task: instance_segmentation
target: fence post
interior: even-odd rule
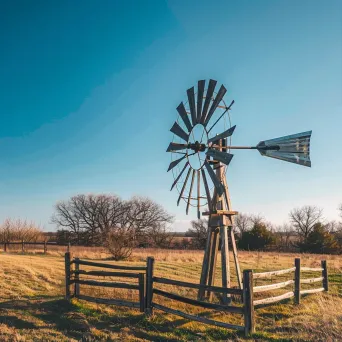
[[[139,296],[140,308],[140,312],[144,312],[145,310],[145,278],[143,273],[139,273]]]
[[[22,246],[22,253],[24,253],[24,240],[23,239],[21,244]]]
[[[243,293],[244,311],[245,333],[246,336],[250,335],[250,334],[255,332],[255,320],[254,315],[253,292],[253,271],[251,270],[244,270],[243,273]]]
[[[4,252],[7,252],[7,243],[5,241],[4,246]]]
[[[74,294],[76,298],[79,296],[80,292],[80,284],[78,283],[79,277],[79,273],[77,273],[79,270],[79,258],[75,258],[74,262],[75,264],[75,272],[74,277],[75,283],[74,290]]]
[[[47,242],[48,241],[44,240],[44,254],[48,253],[47,252]]]
[[[65,298],[66,300],[70,301],[70,272],[71,274],[70,267],[70,254],[71,253],[67,252],[65,254],[65,287],[66,285]]]
[[[153,276],[154,258],[152,257],[148,257],[147,260],[146,282],[146,299],[145,310],[146,314],[151,315],[153,311],[152,305],[153,289]]]
[[[295,304],[300,304],[300,267],[300,258],[295,258],[295,287],[294,291],[295,299]]]
[[[326,260],[322,260],[321,263],[322,271],[323,283],[323,287],[325,291],[328,291],[328,275],[327,264]]]
[[[67,252],[70,252],[70,248],[71,246],[70,241],[67,246]]]

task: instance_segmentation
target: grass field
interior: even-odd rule
[[[33,254],[22,255],[11,253],[0,253],[0,281],[1,291],[0,314],[0,341],[212,341],[245,340],[242,334],[236,332],[188,321],[179,317],[156,311],[152,317],[148,318],[137,310],[131,310],[126,308],[93,304],[73,299],[71,303],[64,301],[64,267],[63,250],[56,250],[47,255]],[[270,306],[256,310],[256,334],[247,341],[334,341],[342,339],[342,256],[301,255],[302,266],[319,267],[321,259],[327,259],[329,271],[330,293],[312,295],[302,298],[302,305],[296,306],[291,299],[281,304]],[[136,250],[129,261],[120,263],[127,265],[144,265],[147,256],[155,256],[155,274],[159,276],[198,283],[203,254],[199,251]],[[256,271],[281,269],[293,266],[294,258],[300,255],[248,252],[240,252],[241,269],[251,268]],[[168,305],[174,308],[223,321],[234,323],[242,323],[240,316],[200,309],[170,301]],[[134,300],[136,294],[131,290],[123,290],[82,287],[81,293],[103,297],[123,298]],[[104,258],[108,255],[102,250],[73,248],[71,252],[77,257],[95,259]],[[197,292],[177,288],[169,285],[165,285],[168,290],[195,298]],[[273,283],[281,278],[267,280]],[[219,271],[215,279],[219,279]]]

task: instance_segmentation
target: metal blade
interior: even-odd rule
[[[177,165],[184,159],[188,156],[186,155],[184,155],[184,156],[178,159],[171,162],[167,171],[167,172],[169,171]]]
[[[208,149],[208,151],[207,150],[206,155],[214,158],[214,159],[219,161],[227,165],[229,165],[230,162],[234,155],[226,152],[222,152],[214,149]]]
[[[188,141],[188,139],[189,135],[185,133],[183,129],[179,126],[177,122],[176,121],[170,130],[172,132],[182,139],[186,141]]]
[[[189,119],[188,115],[184,106],[183,101],[177,108],[177,110],[183,121],[187,128],[189,132],[192,130],[192,126]]]
[[[310,143],[311,135],[312,131],[309,131],[301,133],[295,134],[273,139],[262,141],[256,146],[261,155],[297,164],[309,167],[311,167],[310,154]]]
[[[200,218],[200,182],[201,178],[200,174],[200,170],[197,170],[197,216],[199,220]]]
[[[181,199],[183,195],[183,193],[185,189],[187,183],[191,170],[191,169],[190,167],[186,176],[185,180],[180,193],[179,196],[178,200],[177,201],[177,206],[178,206]]]
[[[194,170],[193,170],[191,182],[191,184],[189,192],[188,201],[187,200],[186,214],[188,215],[189,208],[191,199],[192,192],[194,180],[196,171]]]
[[[222,84],[221,86],[218,93],[217,94],[214,101],[213,102],[206,118],[204,122],[205,127],[206,126],[210,120],[215,111],[217,107],[221,101],[227,90],[226,89]]]
[[[195,96],[194,87],[193,87],[189,89],[188,88],[187,93],[189,104],[192,121],[193,126],[197,124],[196,106],[195,105]]]
[[[171,187],[170,191],[172,190],[177,183],[181,177],[186,168],[189,164],[188,160],[179,174],[174,181]]]
[[[171,152],[180,150],[187,149],[188,145],[186,144],[180,144],[171,142],[168,147],[166,151],[167,152]]]
[[[208,143],[216,141],[222,139],[226,138],[232,135],[236,127],[236,125],[234,125],[234,126],[230,128],[222,133],[213,137],[208,140]]]
[[[200,80],[199,82],[198,80],[198,85],[197,102],[197,122],[200,122],[201,118],[202,110],[203,97],[205,85],[205,80]]]
[[[216,189],[219,196],[223,196],[222,195],[224,191],[224,188],[221,182],[217,177],[215,173],[207,161],[207,159],[204,164],[213,183]]]
[[[204,124],[205,120],[210,103],[217,83],[217,81],[210,79],[208,87],[204,104],[203,108],[200,122]]]
[[[202,167],[201,171],[204,185],[207,198],[209,212],[210,211],[212,210],[212,205],[211,196],[209,188],[206,177],[204,169]]]

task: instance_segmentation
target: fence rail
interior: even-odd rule
[[[269,291],[286,287],[290,285],[294,284],[294,290],[281,295],[260,299],[254,301],[254,306],[258,306],[282,301],[282,300],[290,298],[295,297],[295,303],[299,305],[301,295],[310,294],[316,293],[324,291],[328,291],[328,281],[327,264],[325,260],[321,260],[321,268],[301,267],[300,262],[300,258],[295,258],[295,267],[287,269],[275,271],[259,273],[254,273],[252,278],[257,279],[268,278],[272,276],[282,275],[294,272],[294,279],[289,280],[282,282],[268,285],[264,285],[252,287],[254,293]],[[321,272],[323,276],[314,278],[307,278],[301,279],[301,272]],[[311,284],[322,281],[322,287],[315,289],[311,289],[301,290],[301,284]]]
[[[271,304],[295,297],[295,302],[299,305],[301,296],[320,292],[328,290],[328,277],[327,264],[324,259],[321,263],[321,268],[300,267],[300,258],[295,258],[295,267],[282,270],[258,273],[248,270],[243,271],[243,289],[217,287],[219,286],[203,286],[198,284],[154,276],[154,259],[148,256],[146,266],[126,266],[109,264],[71,258],[69,251],[65,255],[65,275],[66,297],[69,301],[73,297],[91,302],[110,305],[118,305],[133,308],[139,308],[141,312],[151,315],[154,309],[159,310],[191,320],[220,327],[242,331],[248,336],[255,331],[255,322],[254,309],[259,306]],[[156,296],[191,305],[223,312],[243,315],[244,325],[238,325],[207,318],[181,311],[155,302]],[[214,293],[236,295],[243,299],[243,305],[223,305],[186,297],[155,287],[159,284],[171,285],[183,288],[204,289]],[[80,285],[128,289],[138,291],[139,301],[135,302],[118,299],[95,298],[80,293]],[[254,279],[267,279],[273,276],[288,274],[294,272],[294,278],[277,283],[257,286],[253,286]],[[280,295],[254,300],[254,294],[281,289],[294,284],[294,289]],[[136,284],[112,281],[99,281],[91,279],[79,279],[83,276],[128,278],[137,280]],[[321,276],[301,279],[301,272],[321,272]],[[311,289],[301,289],[301,284],[313,284],[322,281],[322,287]],[[88,270],[80,269],[81,266],[88,266],[96,268],[102,268],[102,270]],[[74,285],[73,294],[69,288]],[[111,271],[107,269],[112,269],[120,271]]]

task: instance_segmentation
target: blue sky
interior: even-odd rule
[[[0,129],[0,221],[7,217],[20,217],[35,221],[48,229],[54,228],[49,223],[55,202],[79,193],[114,193],[126,198],[135,195],[150,196],[176,216],[175,230],[185,230],[197,212],[186,217],[184,204],[176,207],[177,193],[169,191],[173,176],[166,171],[170,159],[165,150],[172,136],[169,130],[176,117],[176,106],[186,97],[186,90],[200,79],[216,79],[228,89],[226,100],[236,100],[231,115],[236,128],[232,142],[239,144],[255,144],[262,140],[312,129],[311,169],[263,157],[256,151],[237,151],[229,167],[227,177],[234,211],[263,214],[268,220],[281,224],[287,220],[289,211],[294,207],[307,204],[323,207],[326,219],[338,219],[337,205],[342,201],[342,136],[342,1],[272,1],[260,0],[255,1],[81,1],[13,1],[0,3],[0,107],[2,123]]]

